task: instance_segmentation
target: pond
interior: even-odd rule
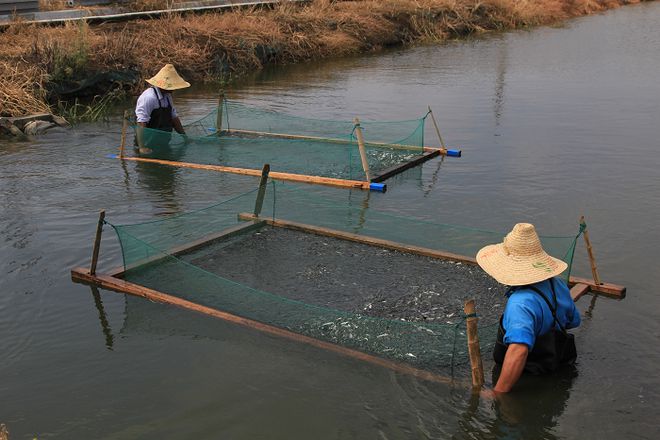
[[[345,59],[266,69],[230,89],[230,99],[292,114],[337,119],[405,119],[423,116],[430,104],[449,145],[462,148],[463,158],[430,161],[389,181],[387,194],[324,188],[319,194],[371,209],[506,233],[515,222],[530,221],[545,235],[569,235],[576,232],[579,216],[585,214],[602,279],[628,287],[628,297],[621,301],[587,296],[578,302],[584,324],[575,332],[580,356],[575,372],[550,379],[526,379],[519,391],[497,403],[472,399],[469,390],[426,382],[174,308],[102,291],[94,297],[91,287],[70,283],[70,268],[88,264],[98,211],[104,208],[113,223],[135,222],[198,208],[256,187],[256,178],[121,162],[106,158],[119,144],[120,110],[108,121],[56,131],[27,142],[0,141],[0,423],[6,423],[13,438],[230,438],[234,439],[465,438],[657,438],[660,433],[659,316],[660,300],[653,286],[660,285],[657,247],[660,242],[660,111],[660,4],[653,2],[567,22],[565,26],[513,32]],[[197,86],[174,97],[183,120],[193,120],[211,111],[217,102],[217,90]],[[121,263],[118,241],[107,227],[102,244],[100,267],[109,268]],[[587,277],[591,272],[582,242],[575,256],[574,274]],[[427,126],[426,143],[436,142],[434,130]]]

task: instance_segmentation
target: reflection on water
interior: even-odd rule
[[[133,222],[201,207],[257,186],[255,178],[108,160],[119,139],[120,111],[110,123],[86,124],[27,142],[0,141],[0,353],[0,422],[7,424],[14,438],[341,438],[576,438],[586,425],[592,438],[657,438],[660,413],[660,378],[655,372],[660,356],[656,346],[660,328],[655,311],[660,304],[654,288],[660,281],[654,262],[660,235],[660,157],[658,151],[660,4],[649,3],[571,22],[564,28],[544,28],[328,62],[273,68],[228,91],[230,98],[298,115],[335,119],[398,119],[421,116],[431,104],[447,144],[463,149],[463,158],[432,161],[389,180],[387,194],[302,186],[313,195],[359,208],[351,213],[364,220],[372,209],[505,232],[517,221],[529,220],[548,236],[574,233],[580,214],[586,215],[602,277],[628,286],[629,296],[622,302],[584,297],[578,304],[586,318],[576,334],[579,356],[576,370],[549,380],[529,378],[516,395],[497,403],[471,399],[469,390],[429,384],[329,354],[268,337],[170,307],[142,302],[149,311],[135,330],[123,296],[93,290],[69,283],[69,268],[88,263],[98,210],[104,208],[113,223]],[[177,96],[177,108],[185,122],[207,114],[217,103],[216,91],[198,87]],[[100,268],[115,267],[120,260],[119,247],[109,227],[102,242]],[[583,276],[590,274],[585,250],[579,247],[574,271]],[[432,126],[427,126],[426,143],[436,142]]]
[[[103,304],[99,290],[96,286],[90,286],[91,291],[94,301],[96,307],[98,312],[99,320],[103,334],[105,337],[105,344],[108,349],[113,350],[114,338],[111,327],[108,321]]]

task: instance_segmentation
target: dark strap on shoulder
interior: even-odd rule
[[[151,87],[154,92],[158,103],[158,107],[161,108],[162,108],[162,106],[160,102],[160,98],[159,97],[158,92],[155,87]]]
[[[560,329],[563,333],[567,333],[565,327],[561,325],[556,315],[557,307],[557,300],[553,280],[551,279],[548,281],[550,282],[551,290],[553,297],[554,306],[550,303],[549,299],[544,295],[542,291],[535,286],[529,285],[525,287],[530,289],[536,293],[541,296],[548,306],[552,314],[554,323],[558,325]]]

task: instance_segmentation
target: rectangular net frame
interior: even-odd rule
[[[272,179],[382,191],[386,190],[385,180],[406,170],[439,156],[461,157],[461,150],[446,148],[438,130],[441,147],[424,146],[425,123],[432,110],[420,118],[401,121],[361,121],[357,118],[350,121],[312,119],[256,108],[221,98],[218,107],[207,115],[185,126],[185,135],[141,127],[132,122],[133,118],[126,114],[119,155],[110,156],[127,160],[258,176],[263,163],[270,163]],[[141,154],[128,155],[125,148],[127,125],[131,125],[150,152]]]
[[[486,244],[500,241],[503,233],[437,223],[354,206],[318,196],[285,183],[264,181],[259,188],[203,209],[163,219],[127,225],[115,225],[102,220],[99,225],[110,224],[121,242],[123,266],[104,275],[85,269],[73,269],[73,280],[93,283],[103,287],[183,307],[273,334],[313,345],[429,380],[451,382],[458,366],[466,365],[468,359],[466,321],[460,310],[456,310],[459,319],[453,322],[433,322],[376,317],[367,314],[307,303],[230,279],[194,263],[207,248],[231,240],[238,240],[265,227],[283,228],[370,245],[374,247],[473,265],[475,252]],[[605,293],[626,291],[622,287],[604,283],[596,284],[570,276],[576,241],[584,230],[581,226],[575,235],[541,237],[544,248],[550,253],[562,257],[570,266],[562,276],[583,295],[585,288]],[[488,322],[479,326],[479,340],[493,342],[497,322]]]

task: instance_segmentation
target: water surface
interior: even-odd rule
[[[119,113],[107,123],[85,124],[25,142],[0,141],[0,422],[7,424],[13,438],[195,438],[267,439],[530,438],[658,438],[660,406],[658,297],[654,287],[660,283],[657,248],[660,238],[660,158],[658,140],[660,121],[660,5],[651,2],[573,21],[561,28],[544,28],[341,60],[270,69],[231,89],[229,97],[279,111],[337,119],[404,119],[423,115],[431,104],[448,144],[462,147],[463,159],[430,162],[390,181],[386,195],[325,189],[327,196],[401,214],[505,232],[517,221],[531,221],[546,235],[574,233],[579,215],[586,215],[602,278],[629,287],[625,301],[587,297],[578,302],[585,321],[576,334],[580,356],[576,371],[547,381],[527,380],[516,394],[498,404],[470,399],[470,391],[425,383],[381,369],[215,321],[199,315],[103,291],[95,301],[91,288],[70,283],[69,268],[88,263],[98,209],[105,209],[113,222],[132,222],[197,208],[255,187],[256,181],[248,177],[125,164],[104,157],[115,150],[119,137]],[[176,97],[180,114],[189,121],[208,112],[217,102],[208,89],[199,86]],[[120,263],[118,244],[107,228],[99,266],[107,268]],[[585,250],[579,247],[574,274],[589,275]],[[425,138],[433,142],[434,133],[429,125]]]

